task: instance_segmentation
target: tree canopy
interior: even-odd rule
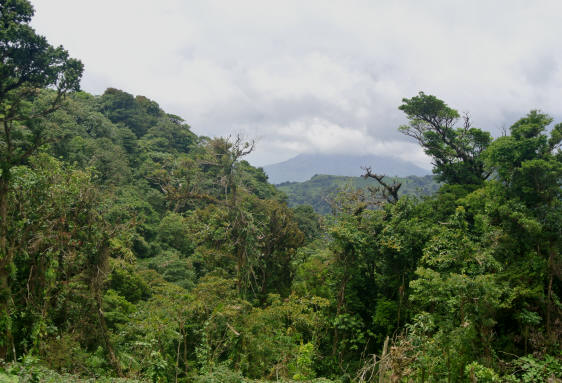
[[[405,113],[409,121],[408,125],[400,127],[401,132],[415,139],[422,147],[427,155],[433,159],[434,171],[438,176],[439,180],[447,183],[460,184],[470,184],[479,185],[491,175],[484,165],[481,155],[491,142],[491,137],[489,133],[473,127],[469,115],[465,114],[462,118],[462,127],[456,127],[461,118],[460,114],[437,97],[420,92],[416,97],[402,99],[403,104],[398,108]]]
[[[439,183],[411,178],[390,179],[365,163],[366,177],[358,187],[347,187],[328,198],[325,191],[345,181],[319,175],[297,193],[293,184],[283,186],[303,200],[329,199],[329,211],[320,217],[311,205],[288,206],[286,194],[269,184],[265,172],[245,161],[255,144],[238,137],[198,137],[181,117],[166,113],[155,101],[112,88],[97,96],[78,91],[82,66],[61,48],[53,48],[27,25],[34,11],[28,1],[4,0],[1,4],[0,185],[0,380],[4,381],[225,382],[293,381],[324,382],[559,382],[562,375],[562,257],[562,125],[543,112],[533,111],[514,123],[503,136],[494,138],[436,97],[421,92],[399,106],[410,122],[399,130],[417,140],[433,161]],[[414,195],[405,191],[419,185],[427,189]]]

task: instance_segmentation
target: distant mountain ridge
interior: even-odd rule
[[[287,196],[287,201],[289,206],[293,207],[304,204],[312,206],[317,213],[326,214],[331,212],[330,204],[327,201],[332,198],[346,187],[357,190],[380,186],[374,179],[370,178],[341,176],[325,175],[317,175],[304,182],[287,182],[276,185],[277,189],[283,191]],[[394,182],[403,184],[399,191],[399,196],[406,195],[421,197],[431,195],[437,192],[440,186],[433,176],[426,175],[422,177],[415,176],[401,177],[390,177],[385,181],[391,184]]]
[[[286,161],[262,167],[269,178],[269,182],[273,184],[277,184],[285,182],[302,182],[308,180],[316,174],[326,174],[342,176],[360,176],[363,172],[361,166],[370,166],[374,172],[392,176],[404,177],[412,175],[419,176],[431,175],[431,171],[422,168],[410,162],[395,158],[373,155],[351,155],[329,154],[301,154]]]

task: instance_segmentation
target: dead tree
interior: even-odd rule
[[[398,192],[402,184],[394,181],[392,185],[387,184],[383,179],[385,178],[385,175],[380,175],[373,173],[371,167],[363,167],[362,169],[366,172],[361,177],[368,178],[372,178],[376,180],[382,187],[382,193],[383,197],[390,203],[395,203],[399,200]],[[377,190],[370,189],[374,194]]]

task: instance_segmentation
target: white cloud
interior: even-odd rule
[[[535,107],[562,118],[559,101],[562,88],[562,52],[559,48],[561,2],[555,0],[535,2],[519,0],[453,2],[444,0],[426,1],[284,1],[242,0],[235,2],[218,1],[144,0],[31,0],[38,12],[32,24],[54,44],[61,44],[87,65],[82,87],[97,94],[110,85],[154,99],[166,110],[184,117],[197,133],[212,136],[240,132],[259,141],[251,160],[260,165],[286,159],[301,152],[382,152],[428,164],[420,149],[398,133],[396,128],[405,120],[397,109],[403,97],[413,96],[420,90],[436,95],[461,111],[470,111],[476,126],[495,132]]]

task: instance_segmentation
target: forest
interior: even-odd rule
[[[498,137],[473,126],[470,116],[459,112],[435,96],[420,92],[398,105],[408,122],[398,130],[418,143],[432,160],[436,182],[431,192],[414,195],[401,192],[403,180],[387,178],[365,165],[365,177],[375,182],[370,188],[348,188],[330,197],[330,211],[321,216],[309,205],[288,206],[286,193],[269,184],[265,172],[244,160],[254,149],[254,143],[237,136],[213,138],[195,135],[182,117],[166,113],[155,101],[112,88],[97,96],[79,90],[84,66],[62,47],[53,47],[29,25],[35,10],[27,0],[0,0],[0,382],[175,382],[224,383],[269,381],[346,382],[562,382],[562,199],[562,125],[540,110],[529,111]]]
[[[287,197],[287,202],[290,207],[296,207],[300,205],[310,205],[318,214],[327,214],[332,212],[332,202],[338,193],[347,191],[350,192],[362,189],[367,192],[375,191],[376,196],[376,189],[382,187],[376,179],[368,177],[361,177],[341,176],[317,174],[307,181],[301,182],[286,182],[276,185],[277,189],[285,193]],[[397,192],[399,196],[407,195],[408,196],[420,197],[429,196],[435,193],[439,188],[439,183],[434,180],[433,176],[429,175],[421,177],[412,175],[407,177],[389,177],[385,176],[385,182],[395,184],[401,185]]]

